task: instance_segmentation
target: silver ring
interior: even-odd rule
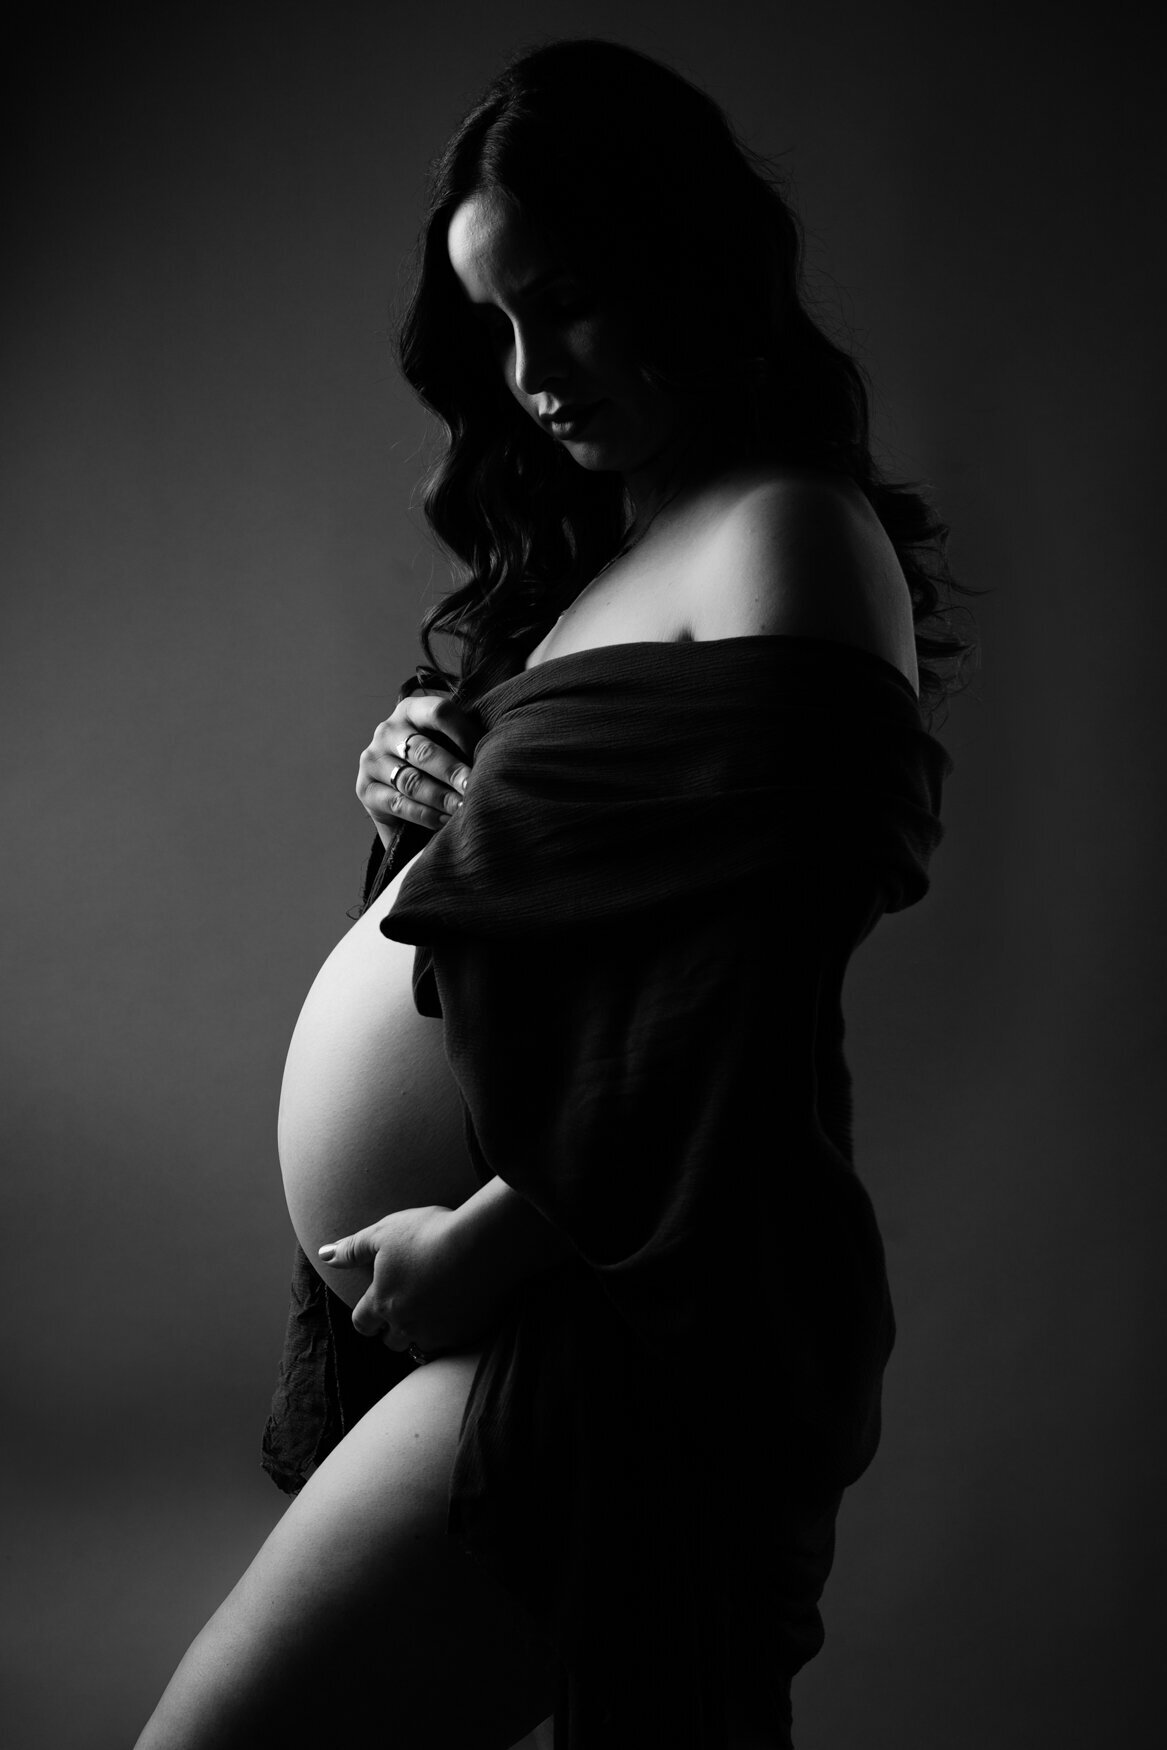
[[[408,1347],[407,1353],[412,1361],[419,1365],[423,1365],[429,1362],[433,1358],[423,1351],[416,1344],[412,1343]]]
[[[398,757],[406,764],[410,764],[409,751],[408,753],[409,745],[416,731],[410,731],[406,737],[399,752]]]
[[[397,782],[398,774],[403,770],[408,769],[408,762],[400,762],[391,769],[388,778],[388,784],[395,789],[398,789]]]

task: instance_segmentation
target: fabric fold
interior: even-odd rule
[[[424,848],[384,929],[396,939],[434,944],[449,934],[521,937],[681,903],[787,860],[831,869],[842,855],[858,856],[882,877],[887,911],[915,903],[927,891],[927,863],[943,832],[936,811],[949,756],[921,727],[918,704],[906,679],[882,659],[853,647],[793,637],[752,637],[703,642],[616,645],[556,658],[502,680],[476,703],[485,727],[476,749],[468,805]]]
[[[570,1262],[530,1289],[484,1355],[466,1411],[451,1497],[451,1528],[558,1632],[570,1678],[563,1730],[571,1746],[659,1741],[706,1750],[726,1742],[726,1695],[741,1696],[778,1734],[788,1729],[789,1677],[822,1640],[816,1602],[830,1564],[837,1499],[869,1463],[878,1439],[880,1386],[895,1327],[873,1206],[852,1169],[850,1078],[843,1052],[842,986],[848,959],[884,912],[916,903],[926,891],[949,755],[923,728],[912,687],[882,659],[829,641],[783,637],[605,647],[554,659],[500,681],[475,703],[484,726],[464,809],[416,857],[382,930],[418,948],[415,990],[421,1012],[443,1016],[447,1054],[466,1106],[468,1142],[482,1178],[500,1175],[566,1237]]]

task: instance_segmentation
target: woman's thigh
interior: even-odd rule
[[[374,1741],[405,1750],[505,1750],[552,1712],[556,1666],[553,1652],[512,1596],[479,1567],[446,1532],[449,1481],[464,1408],[478,1357],[469,1353],[440,1358],[418,1369],[376,1405],[344,1439],[293,1502],[243,1577],[190,1648],[138,1743],[138,1750],[308,1750]]]

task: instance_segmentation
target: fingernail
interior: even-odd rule
[[[335,1254],[336,1248],[335,1243],[329,1243],[318,1248],[318,1257],[326,1262],[330,1262]]]
[[[459,776],[457,781],[461,790],[465,792],[468,784],[469,772],[463,771]]]

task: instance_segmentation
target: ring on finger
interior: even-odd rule
[[[413,737],[416,731],[410,731],[405,738],[399,751],[398,757],[406,764],[410,763],[409,748],[409,744]]]

